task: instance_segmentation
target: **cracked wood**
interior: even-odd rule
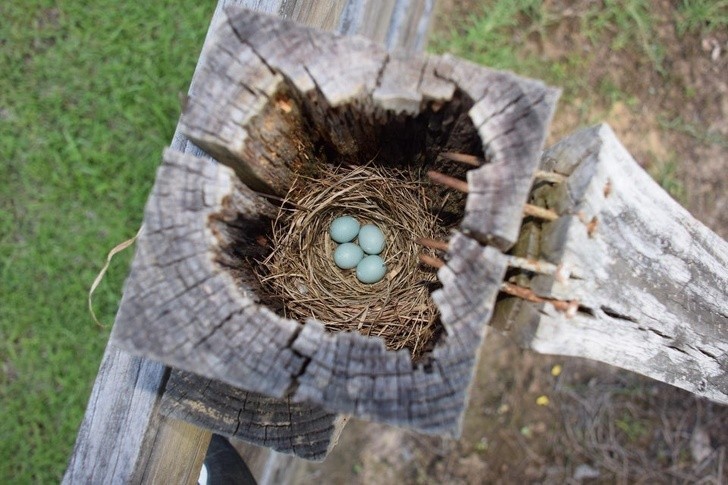
[[[566,181],[557,185],[542,184],[532,192],[535,200],[561,214],[556,221],[542,224],[538,246],[526,243],[519,249],[570,269],[573,277],[560,282],[548,275],[537,275],[527,283],[541,297],[579,301],[579,310],[572,319],[548,306],[512,300],[504,302],[494,323],[522,336],[524,343],[538,352],[585,357],[637,372],[724,404],[728,404],[728,243],[695,219],[641,169],[606,124],[575,133],[549,149],[542,157],[541,169],[566,175]],[[523,241],[532,239],[527,227],[522,236]]]
[[[225,165],[212,165],[198,158],[168,150],[145,215],[145,232],[141,235],[131,278],[112,339],[124,348],[162,361],[169,365],[260,394],[320,405],[332,413],[344,413],[406,426],[428,433],[458,435],[480,343],[507,265],[505,256],[495,248],[480,246],[485,240],[506,248],[514,239],[557,92],[541,83],[485,69],[448,57],[406,58],[391,54],[370,41],[328,35],[247,11],[229,9],[207,54],[208,61],[201,68],[198,95],[192,96],[180,123],[185,134]],[[464,107],[434,135],[446,152],[476,145],[488,154],[488,164],[467,174],[471,192],[479,201],[467,205],[461,232],[452,237],[449,262],[437,273],[444,287],[432,295],[440,310],[447,336],[438,341],[428,361],[414,365],[406,351],[387,352],[381,339],[348,333],[330,334],[314,319],[301,324],[279,317],[258,299],[254,280],[240,276],[246,271],[236,267],[231,244],[241,252],[255,247],[244,240],[270,207],[255,191],[283,195],[296,168],[322,143],[344,156],[357,156],[362,163],[387,146],[379,144],[377,123],[398,123],[415,113],[453,113],[448,103]],[[469,122],[477,125],[477,132],[462,131]]]
[[[165,426],[158,415],[159,399],[165,387],[169,370],[160,363],[131,355],[110,343],[106,349],[64,478],[63,483],[138,483],[145,470],[150,470],[150,455],[173,444],[156,438],[165,433]],[[211,22],[210,32],[224,19],[223,9],[230,4],[240,5],[299,21],[307,25],[336,30],[348,34],[361,34],[386,44],[388,48],[411,52],[421,51],[424,45],[435,0],[397,0],[387,14],[372,0],[338,0],[324,10],[312,2],[271,0],[219,0]],[[199,467],[199,457],[189,456],[174,473],[163,478],[173,483],[190,477]],[[180,131],[178,126],[171,145],[173,149],[201,155],[199,151]],[[275,472],[257,476],[257,469],[251,468],[260,484],[271,483],[265,479],[277,476]],[[210,438],[208,433],[199,433],[195,440],[201,443]],[[204,59],[205,51],[203,47],[195,78]],[[195,92],[195,79],[193,78],[191,93]],[[208,34],[206,46],[212,37]]]

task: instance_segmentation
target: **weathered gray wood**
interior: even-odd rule
[[[148,460],[149,441],[153,439],[159,423],[159,417],[156,412],[160,396],[168,374],[163,365],[141,358],[131,356],[110,344],[106,350],[89,402],[63,482],[68,484],[79,483],[117,483],[130,481],[138,469],[144,468]]]
[[[255,248],[256,220],[268,215],[264,201],[246,186],[283,195],[297,166],[317,160],[313,147],[326,144],[341,156],[364,162],[377,153],[391,163],[416,156],[434,157],[442,149],[481,149],[490,154],[490,164],[470,173],[472,194],[500,209],[483,205],[480,212],[520,219],[538,153],[556,92],[508,73],[498,73],[450,58],[401,58],[364,39],[333,36],[244,10],[229,9],[200,73],[198,96],[192,96],[180,124],[190,139],[230,167],[212,166],[199,159],[167,151],[145,217],[148,227],[139,241],[134,274],[112,338],[127,349],[158,359],[169,365],[257,393],[317,404],[332,412],[345,413],[411,427],[424,432],[457,435],[477,352],[506,267],[504,255],[462,234],[455,235],[448,265],[439,271],[444,288],[432,296],[440,308],[447,336],[438,342],[427,364],[413,365],[407,352],[387,352],[381,340],[354,334],[327,334],[319,321],[301,323],[281,318],[258,301],[254,278],[245,278],[246,268],[232,268],[241,250]],[[406,117],[418,114],[440,121],[438,133],[427,135],[424,122],[407,124]],[[487,197],[493,187],[508,186],[519,195],[496,201]],[[506,236],[482,231],[474,234],[487,241],[506,241]],[[395,129],[400,143],[381,143]],[[482,176],[492,164],[497,181]],[[476,81],[486,83],[488,88],[476,88]]]
[[[272,397],[311,402],[333,412],[351,414],[412,427],[428,433],[457,434],[480,342],[506,267],[504,255],[457,233],[450,242],[453,254],[447,266],[438,271],[444,287],[433,294],[448,335],[434,348],[431,364],[414,366],[407,351],[387,352],[382,340],[350,333],[328,334],[320,323],[312,320],[303,325],[280,317],[256,302],[253,288],[242,286],[218,260],[223,248],[236,242],[207,222],[230,217],[242,225],[245,214],[257,214],[262,200],[239,183],[233,171],[222,165],[207,165],[203,159],[168,150],[145,215],[146,225],[132,269],[135,276],[128,285],[112,338],[129,349],[166,362],[174,367]]]
[[[355,39],[339,39],[284,25],[272,18],[240,12],[230,14],[230,26],[220,26],[218,41],[211,50],[211,62],[204,71],[206,95],[192,100],[181,122],[188,136],[218,159],[234,168],[245,184],[254,188],[283,195],[290,184],[292,168],[305,163],[301,157],[320,141],[316,138],[294,136],[302,132],[298,108],[311,113],[316,131],[342,155],[366,159],[376,154],[379,148],[372,118],[382,117],[376,110],[414,115],[425,110],[427,103],[452,101],[456,90],[469,100],[467,117],[480,135],[480,143],[489,163],[468,173],[469,196],[462,228],[479,240],[506,250],[516,241],[521,220],[514,216],[525,203],[548,125],[559,93],[539,82],[492,70],[450,57],[413,58],[390,55],[376,45]],[[288,136],[275,136],[276,143],[269,146],[259,141],[262,130],[271,131],[270,140],[283,126]],[[275,109],[275,104],[267,101],[274,94],[288,100],[285,114]],[[463,150],[472,148],[456,144],[453,148]]]
[[[165,415],[197,424],[221,435],[271,448],[279,452],[292,454],[310,460],[322,460],[334,445],[343,426],[343,419],[334,414],[323,411],[320,407],[302,403],[294,403],[288,398],[276,399],[234,388],[221,382],[203,378],[191,373],[176,371],[172,375],[163,396],[160,412]]]
[[[187,399],[183,401],[164,400],[167,405],[163,404],[163,413],[165,407],[173,408],[170,403],[174,403],[173,415],[185,415],[187,419],[223,434],[230,433],[226,428],[224,420],[218,417],[239,412],[239,406],[235,406],[235,399],[240,399],[243,391],[236,390],[219,382],[215,384],[221,389],[229,389],[231,400],[213,399],[197,395],[198,400]],[[307,437],[303,432],[308,429],[305,419],[305,415],[300,415],[301,423],[293,426],[294,432],[298,434],[297,438],[298,444],[295,449],[285,444],[285,440],[279,443],[275,448],[285,452],[293,452],[300,456],[308,458],[321,458],[321,433],[315,429],[311,429],[311,436]],[[432,8],[422,2],[398,2],[398,10],[401,14],[404,10],[410,11],[409,18],[419,19],[420,27],[427,24]],[[421,44],[425,34],[421,28],[396,37],[398,44],[394,47],[412,51],[413,46]],[[265,125],[267,139],[274,139],[275,143],[271,148],[278,157],[284,152],[284,145],[286,138],[275,138],[271,136],[270,120],[268,118]],[[252,434],[244,434],[244,429],[240,431],[239,437],[260,445],[271,445],[271,441]],[[382,18],[381,14],[376,17],[372,17],[359,23],[357,28],[365,32],[372,21],[379,22]],[[337,420],[338,426],[329,432],[328,442],[331,443],[340,430],[341,420]],[[398,31],[398,22],[392,21],[389,25],[390,31]],[[279,422],[280,433],[291,435],[291,429],[284,429]],[[254,429],[257,424],[256,416],[248,416]],[[252,45],[255,50],[272,49],[263,45]],[[303,79],[310,79],[306,71],[299,69],[299,75],[303,75]],[[289,400],[281,400],[279,406],[290,406]],[[250,401],[261,398],[252,393],[245,393],[253,397]],[[305,409],[313,412],[314,407],[306,404]],[[356,32],[350,24],[347,28],[349,33]],[[223,57],[231,55],[229,51],[219,53]],[[259,29],[266,29],[265,24],[254,26]],[[295,45],[301,39],[293,39],[290,45]],[[269,407],[274,405],[274,399],[268,399]],[[309,39],[302,39],[302,45],[307,45]],[[242,52],[237,52],[235,57],[240,58]],[[296,154],[290,148],[288,153]],[[293,417],[299,419],[299,415],[294,414]],[[221,391],[218,395],[222,396],[225,392]],[[244,63],[238,63],[239,69]],[[357,2],[349,2],[349,6]],[[258,188],[266,189],[258,184]],[[196,102],[194,96],[191,102]],[[421,16],[428,15],[427,19]],[[210,417],[215,416],[216,421]],[[172,380],[176,376],[175,371]],[[330,415],[328,419],[334,419]],[[251,185],[256,186],[253,181]]]
[[[532,196],[535,202],[552,208],[560,214],[559,220],[540,226],[540,247],[531,246],[529,256],[564,265],[573,275],[568,280],[559,281],[548,275],[537,275],[530,279],[530,286],[540,297],[579,302],[579,310],[572,318],[548,304],[504,302],[508,309],[499,311],[495,323],[521,335],[524,343],[538,352],[586,357],[636,372],[728,405],[728,244],[694,218],[655,183],[633,159],[606,124],[571,135],[547,151],[541,161],[542,169],[568,175],[565,183],[538,185]]]
[[[161,428],[157,410],[169,371],[160,363],[130,355],[110,343],[106,350],[64,479],[64,483],[128,483],[138,481],[138,473],[146,467],[154,446],[165,446],[156,440]],[[360,23],[363,0],[350,0],[339,2],[328,11],[320,8],[325,2],[266,0],[219,0],[211,24],[211,32],[217,23],[223,20],[222,10],[228,5],[239,5],[297,20],[314,27],[329,28],[336,26],[337,30],[353,33],[360,32],[354,24]],[[392,39],[388,45],[414,50],[422,49],[431,15],[431,0],[398,1],[398,12],[411,20],[407,23],[393,19],[389,22],[388,39]],[[173,149],[202,155],[177,129],[171,145]],[[187,460],[187,466],[194,468],[194,460]],[[331,12],[338,12],[338,19],[334,19]],[[417,22],[417,28],[412,29],[413,22]],[[195,92],[193,79],[191,94]],[[202,63],[205,49],[198,64]],[[276,475],[269,471],[267,476]],[[406,24],[406,31],[400,30]]]
[[[528,80],[445,56],[434,69],[440,76],[453,81],[475,102],[469,113],[479,133],[488,163],[476,170],[468,172],[469,194],[464,218],[461,227],[480,240],[505,250],[514,245],[519,233],[521,219],[514,216],[516,210],[521,210],[526,201],[546,133],[560,92],[534,80]]]

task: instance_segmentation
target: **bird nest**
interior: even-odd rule
[[[331,331],[358,331],[365,335],[382,337],[390,350],[408,348],[415,359],[432,347],[440,328],[437,309],[429,295],[437,280],[433,270],[420,264],[418,256],[423,250],[415,241],[423,237],[442,237],[444,230],[438,225],[438,216],[427,194],[425,185],[408,172],[396,169],[368,166],[334,167],[326,166],[315,178],[299,175],[293,184],[273,224],[272,235],[272,252],[255,269],[266,295],[281,301],[284,316],[301,321],[311,317],[319,320]],[[344,271],[334,264],[333,255],[336,245],[329,236],[329,227],[334,218],[350,214],[362,224],[374,223],[385,233],[386,243],[382,256],[387,266],[385,277],[379,283],[365,284],[358,281],[354,269]]]

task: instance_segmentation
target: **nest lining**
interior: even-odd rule
[[[438,310],[428,295],[437,282],[435,272],[419,263],[418,255],[424,251],[415,241],[418,237],[443,237],[445,231],[438,223],[437,208],[433,208],[424,184],[408,171],[369,165],[332,167],[327,164],[315,178],[299,175],[292,185],[272,227],[272,252],[254,268],[263,288],[268,295],[282,302],[283,316],[304,322],[307,318],[316,318],[332,331],[358,331],[365,335],[382,337],[390,350],[408,348],[415,359],[430,349],[439,332]],[[337,245],[330,238],[328,229],[333,219],[345,215],[355,216],[362,224],[374,223],[385,233],[386,245],[381,255],[387,264],[387,272],[383,280],[374,284],[362,284],[356,279],[355,270],[342,270],[335,265],[332,255]]]

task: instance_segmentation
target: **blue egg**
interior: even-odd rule
[[[384,250],[385,240],[384,235],[378,227],[372,224],[367,224],[360,228],[358,238],[359,236],[358,243],[365,253],[372,255],[380,254]]]
[[[357,245],[353,243],[345,243],[338,246],[334,252],[334,261],[337,266],[342,269],[351,269],[357,266],[364,256],[362,249]]]
[[[360,224],[356,219],[350,216],[337,217],[331,224],[330,229],[330,236],[335,242],[342,243],[350,242],[357,237],[360,229]]]
[[[366,284],[371,284],[379,282],[384,276],[386,272],[386,265],[380,256],[371,255],[363,258],[356,267],[356,275],[359,281]]]

